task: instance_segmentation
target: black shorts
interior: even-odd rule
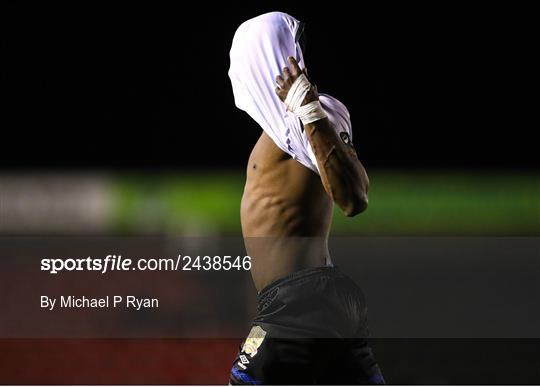
[[[322,267],[298,271],[271,284],[261,291],[258,296],[258,312],[248,336],[242,345],[232,367],[230,378],[230,384],[384,384],[384,380],[366,340],[368,335],[365,300],[362,291],[354,282],[335,267]]]

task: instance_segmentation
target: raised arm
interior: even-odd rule
[[[311,118],[303,121],[312,121],[304,124],[304,128],[316,159],[322,182],[326,191],[340,208],[346,216],[354,216],[367,209],[369,179],[364,168],[359,160],[352,144],[344,142],[336,132],[329,120],[325,117],[317,116],[317,112],[313,110]],[[295,81],[304,73],[299,67],[295,59],[290,56],[288,59],[290,66],[283,69],[283,76],[276,76],[277,87],[276,92],[280,99],[285,102],[288,94]],[[316,87],[311,86],[300,106],[306,105],[319,99]]]

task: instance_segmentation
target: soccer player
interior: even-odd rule
[[[230,384],[382,384],[384,380],[367,344],[367,322],[365,301],[361,289],[332,263],[327,244],[334,203],[350,218],[366,210],[368,199],[368,177],[353,147],[349,114],[345,106],[333,97],[319,92],[308,77],[303,58],[303,24],[285,13],[271,12],[251,19],[240,25],[235,34],[230,53],[230,75],[236,106],[247,113],[262,127],[263,131],[250,156],[247,169],[247,179],[241,205],[241,223],[246,248],[252,259],[252,276],[258,292],[258,313],[232,367]],[[345,71],[341,66],[335,71]]]

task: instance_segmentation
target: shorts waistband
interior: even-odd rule
[[[327,275],[335,275],[339,273],[338,266],[323,266],[317,267],[304,269],[294,272],[286,276],[280,278],[272,282],[268,285],[263,288],[257,295],[257,299],[260,300],[270,293],[278,287],[290,282],[306,277],[324,274]]]

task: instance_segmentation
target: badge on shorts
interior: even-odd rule
[[[348,133],[346,132],[340,132],[339,135],[342,140],[346,145],[353,146],[352,143],[351,139]]]
[[[242,348],[242,352],[243,352],[249,355],[253,358],[257,353],[258,349],[261,345],[266,335],[266,331],[265,331],[259,326],[253,326]]]

